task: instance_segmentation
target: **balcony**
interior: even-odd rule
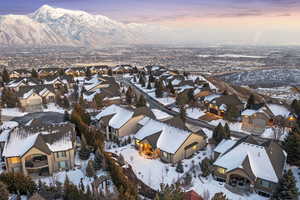
[[[48,161],[47,156],[42,155],[40,156],[34,157],[30,159],[27,159],[25,162],[25,167],[28,169],[39,169],[43,168],[48,167]]]

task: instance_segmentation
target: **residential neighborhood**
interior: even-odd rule
[[[283,181],[294,181],[295,187],[299,187],[300,183],[299,156],[298,152],[299,144],[295,140],[300,141],[298,135],[300,100],[294,100],[292,104],[260,94],[242,87],[234,87],[224,82],[203,75],[181,72],[156,65],[136,68],[130,65],[118,65],[113,67],[109,66],[70,67],[65,69],[57,68],[46,68],[23,70],[2,70],[1,105],[1,131],[0,136],[1,168],[0,181],[8,177],[17,179],[16,173],[30,179],[31,189],[22,189],[21,196],[34,192],[37,184],[45,184],[40,195],[47,199],[53,199],[59,192],[48,194],[49,186],[56,187],[60,184],[73,184],[83,188],[81,192],[82,198],[90,198],[83,190],[92,193],[95,198],[112,199],[125,195],[122,190],[134,199],[138,196],[142,199],[154,199],[170,190],[181,199],[210,199],[215,195],[225,195],[229,199],[270,199],[283,190]]]

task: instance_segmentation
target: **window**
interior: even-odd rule
[[[60,151],[62,152],[57,152],[57,158],[62,158],[66,157],[66,152],[64,151]]]
[[[260,179],[260,185],[266,188],[270,188],[272,185],[272,183],[271,182]]]
[[[9,162],[12,164],[16,164],[21,162],[20,158],[18,157],[11,157],[13,158],[9,158]]]
[[[58,162],[58,168],[61,169],[67,169],[68,167],[67,162],[65,161],[62,161]]]
[[[226,170],[227,169],[222,168],[218,168],[217,171],[219,174],[225,174]]]

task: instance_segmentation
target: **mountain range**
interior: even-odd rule
[[[105,16],[99,15],[93,15],[83,11],[76,11],[59,8],[54,8],[48,5],[44,5],[33,13],[26,15],[4,15],[0,16],[0,45],[11,46],[42,46],[53,45],[80,46],[103,47],[110,45],[152,43],[159,39],[160,41],[164,36],[167,36],[167,28],[156,25],[152,25],[133,23],[126,24],[115,21]]]

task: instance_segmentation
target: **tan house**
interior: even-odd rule
[[[138,122],[143,118],[146,116],[153,118],[155,118],[154,114],[152,112],[149,108],[145,107],[137,108],[134,111],[132,108],[128,107],[123,107],[114,104],[108,107],[107,107],[100,113],[96,116],[96,119],[99,120],[99,126],[106,134],[107,140],[112,140],[116,139],[120,137],[128,136],[134,134],[138,129]]]
[[[9,73],[10,80],[11,79],[15,79],[20,78],[29,77],[31,76],[31,72],[29,70],[23,69],[17,69],[12,71]]]
[[[216,94],[216,98],[212,99],[211,101],[207,103],[207,111],[216,115],[220,116],[224,116],[224,115],[231,106],[235,106],[240,112],[242,111],[244,107],[243,103],[239,100],[237,96],[233,95],[227,95],[217,96]]]
[[[224,186],[232,190],[236,190],[240,192],[255,192],[260,195],[267,197],[270,197],[276,188],[279,181],[283,174],[286,163],[286,153],[280,146],[280,145],[273,141],[269,141],[260,145],[252,136],[248,136],[239,140],[222,140],[218,146],[214,150],[213,176],[218,181],[227,183]]]
[[[44,103],[54,102],[55,100],[55,91],[52,85],[36,85],[32,86],[26,86],[20,87],[19,91],[18,91],[17,95],[20,101],[22,107],[31,106],[41,105],[44,101]]]
[[[183,129],[170,125],[173,123],[162,122],[145,117],[139,123],[141,127],[138,131],[134,136],[136,148],[139,150],[140,155],[146,158],[152,159],[159,158],[164,162],[171,163],[176,163],[184,159],[191,157],[194,153],[203,148],[206,144],[206,136],[201,129],[197,134],[192,132],[183,127]]]
[[[47,125],[38,120],[32,120],[23,126],[19,126],[10,133],[3,149],[3,156],[5,160],[7,170],[13,172],[20,172],[26,175],[35,176],[48,176],[60,170],[69,169],[74,168],[74,163],[76,140],[76,134],[74,125],[70,123],[64,123]]]

